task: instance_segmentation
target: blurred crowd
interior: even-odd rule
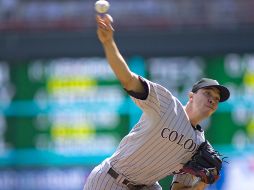
[[[111,5],[109,13],[120,20],[118,26],[129,28],[130,26],[137,27],[157,27],[179,29],[189,27],[195,27],[220,28],[225,29],[230,28],[249,27],[254,26],[254,13],[252,9],[254,6],[254,0],[206,0],[208,1],[197,0],[191,1],[181,0],[109,0]],[[95,15],[94,6],[95,0],[0,0],[0,30],[19,29],[36,29],[65,28],[70,29],[94,27],[94,13]]]

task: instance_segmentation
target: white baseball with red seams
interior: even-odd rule
[[[99,13],[106,13],[109,9],[110,5],[108,1],[104,0],[99,0],[95,2],[95,10]]]

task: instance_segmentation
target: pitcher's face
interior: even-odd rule
[[[208,117],[216,111],[218,107],[218,104],[220,100],[220,96],[219,91],[217,88],[212,87],[210,88],[203,88],[199,90],[195,93],[193,93],[193,104],[195,108],[195,110],[197,110],[202,113],[207,117]]]

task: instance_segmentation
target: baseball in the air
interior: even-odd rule
[[[108,10],[110,6],[109,2],[105,0],[99,0],[95,2],[95,10],[99,13],[106,13]]]

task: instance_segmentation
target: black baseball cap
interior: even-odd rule
[[[194,84],[192,88],[192,92],[196,93],[199,89],[206,88],[214,87],[218,89],[220,93],[220,101],[218,102],[223,102],[227,100],[230,96],[230,91],[224,86],[219,84],[217,80],[215,80],[207,78],[202,78],[202,79],[198,81]]]

